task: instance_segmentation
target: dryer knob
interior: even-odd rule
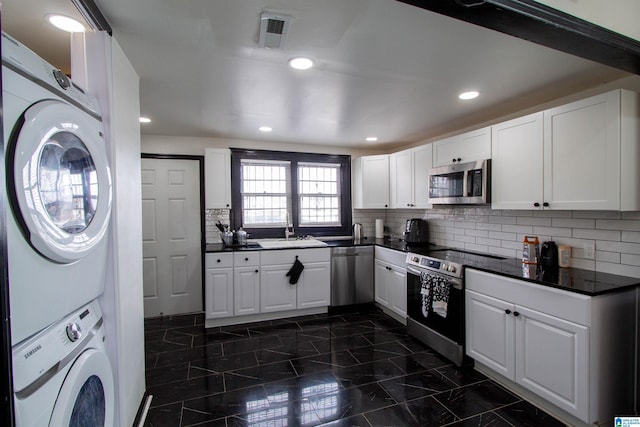
[[[53,74],[56,80],[60,86],[62,88],[65,90],[69,88],[71,84],[68,78],[64,73],[59,70],[55,70],[54,69]]]
[[[71,323],[73,324],[69,324],[66,328],[66,333],[68,338],[71,342],[75,342],[80,339],[80,338],[82,334],[80,325],[77,323]]]

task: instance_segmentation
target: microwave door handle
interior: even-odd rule
[[[463,177],[463,197],[467,197],[470,196],[469,189],[469,182],[468,184],[469,176],[469,170],[464,170]]]

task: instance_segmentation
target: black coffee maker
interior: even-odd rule
[[[540,266],[543,271],[554,271],[558,269],[558,247],[554,241],[547,241],[543,243],[541,249],[540,262]]]
[[[406,221],[406,225],[404,235],[404,239],[407,244],[427,244],[429,240],[427,223],[425,220],[418,218],[414,218]]]

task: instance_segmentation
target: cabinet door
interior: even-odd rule
[[[301,279],[296,286],[297,290],[297,308],[302,309],[316,307],[325,307],[330,305],[330,262],[322,262],[320,263],[306,263],[302,274]]]
[[[355,177],[354,178],[354,208],[389,208],[389,155],[378,155],[376,156],[367,156],[356,159],[354,170]]]
[[[493,209],[530,209],[543,208],[543,113],[537,113],[492,126],[492,130],[491,203]]]
[[[390,307],[389,287],[388,282],[388,269],[390,268],[387,263],[377,260],[375,262],[375,301],[381,305],[385,307]]]
[[[234,268],[234,315],[240,315],[256,314],[260,312],[260,269],[256,266],[250,267]]]
[[[437,141],[433,143],[433,167],[448,165],[456,163],[463,163],[492,158],[491,135],[491,131],[490,127],[480,129]]]
[[[230,150],[226,149],[205,149],[205,209],[231,209],[231,179]]]
[[[205,314],[207,319],[215,318],[228,317],[233,315],[233,268],[206,268],[205,289]]]
[[[615,91],[545,111],[544,197],[550,208],[569,210],[577,209],[620,210],[620,91]]]
[[[476,360],[501,374],[509,379],[514,380],[515,373],[514,312],[515,305],[476,292],[467,290],[465,294],[466,314],[465,324],[466,328],[466,354]]]
[[[291,285],[286,274],[291,268],[291,265],[268,265],[260,267],[260,284],[261,288],[260,297],[260,309],[262,313],[273,312],[296,309],[296,285]]]
[[[589,331],[586,327],[516,305],[515,311],[520,314],[516,319],[516,382],[568,412],[584,420],[588,420],[589,378]]]
[[[430,208],[433,206],[429,203],[428,194],[428,175],[433,163],[432,144],[428,144],[424,146],[413,148],[413,202],[415,207],[420,208]]]
[[[395,266],[391,266],[391,270],[387,270],[388,279],[387,283],[388,287],[390,307],[388,307],[401,316],[406,318],[407,304],[407,298],[406,269]]]
[[[410,208],[414,206],[413,195],[413,151],[410,149],[395,153],[390,155],[390,186],[391,208]]]

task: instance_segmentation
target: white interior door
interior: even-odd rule
[[[144,307],[145,317],[196,312],[202,311],[202,282],[199,161],[193,160],[170,159],[142,159],[143,278],[144,288]]]

